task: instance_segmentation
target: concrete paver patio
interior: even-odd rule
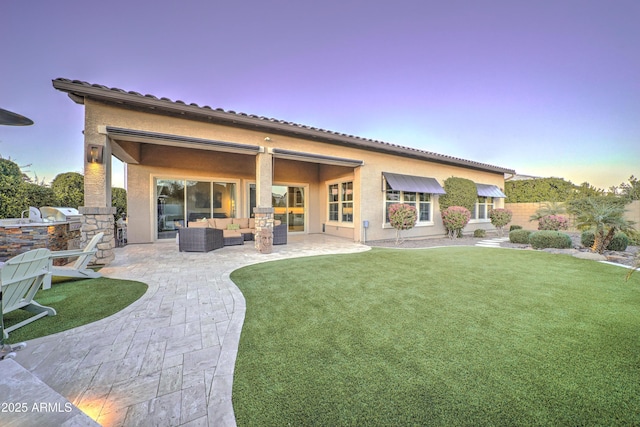
[[[253,247],[253,241],[241,246],[232,246],[206,253],[180,253],[174,241],[143,245],[130,245],[116,250],[116,260],[101,271],[108,277],[140,281],[149,285],[148,291],[140,300],[113,316],[79,328],[31,341],[26,349],[18,353],[16,361],[103,426],[235,426],[231,397],[233,374],[240,335],[245,313],[245,300],[238,288],[230,281],[229,274],[238,267],[266,261],[297,257],[365,251],[370,248],[348,240],[322,235],[289,236],[288,245],[275,246],[272,254],[260,254]]]

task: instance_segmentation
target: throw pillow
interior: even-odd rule
[[[238,230],[240,229],[240,225],[238,224],[228,224],[227,226],[227,230]]]

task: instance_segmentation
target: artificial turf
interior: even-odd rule
[[[58,313],[54,316],[46,316],[13,331],[9,335],[7,343],[15,343],[49,335],[93,322],[111,315],[123,309],[141,297],[147,291],[147,285],[141,282],[106,278],[102,278],[64,281],[54,280],[51,288],[47,290],[39,290],[33,299],[42,305],[53,307]],[[23,310],[16,310],[4,315],[4,326],[8,327],[34,315]]]
[[[233,402],[238,426],[291,425],[449,425],[639,425],[640,417],[640,275],[625,282],[625,269],[563,255],[492,248],[451,247],[422,250],[375,249],[364,253],[295,259],[265,263],[238,269],[230,276],[246,297],[247,308],[234,375]]]

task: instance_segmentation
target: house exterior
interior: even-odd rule
[[[177,228],[203,217],[253,217],[255,212],[267,212],[275,219],[288,224],[289,233],[322,233],[362,241],[394,238],[396,231],[388,224],[387,207],[393,203],[403,202],[414,205],[418,211],[418,225],[403,233],[407,237],[443,236],[445,232],[439,212],[438,196],[444,193],[442,183],[450,176],[469,178],[478,186],[478,203],[467,231],[492,228],[487,213],[491,207],[504,207],[504,175],[516,173],[510,169],[279,120],[176,101],[68,79],[54,79],[53,87],[67,93],[73,101],[85,107],[85,206],[80,210],[84,215],[86,240],[93,233],[106,229],[112,211],[110,188],[111,174],[109,156],[113,155],[126,164],[129,243],[148,243],[174,237]],[[112,256],[106,250],[102,262],[108,263]],[[113,231],[107,233],[106,244],[113,239]]]

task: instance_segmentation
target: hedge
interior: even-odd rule
[[[542,230],[531,233],[529,237],[529,241],[533,249],[556,248],[561,249],[572,248],[572,242],[571,238],[568,234],[549,230]]]
[[[532,231],[528,230],[520,229],[515,229],[509,232],[509,239],[511,243],[528,244],[529,244],[529,238]]]

